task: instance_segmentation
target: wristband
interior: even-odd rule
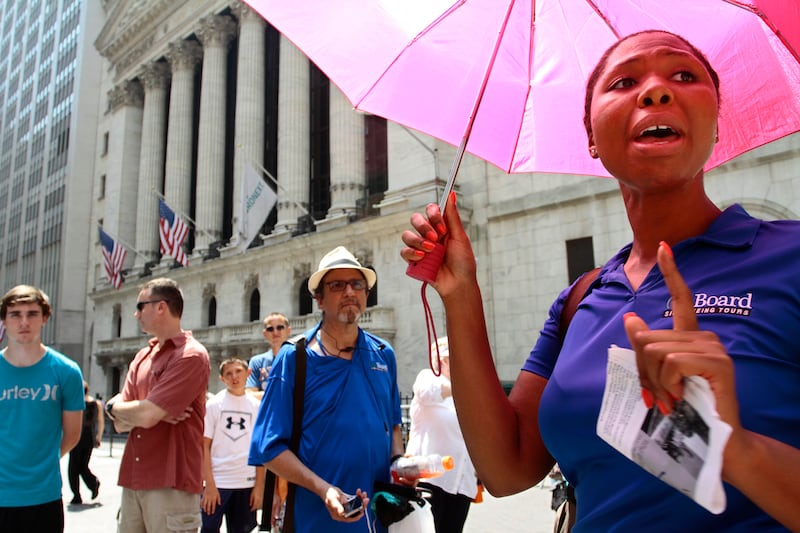
[[[403,455],[399,454],[392,456],[390,460],[390,465],[395,463],[399,458],[403,457]]]

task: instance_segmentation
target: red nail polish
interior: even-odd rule
[[[432,251],[435,249],[435,245],[433,242],[427,241],[423,241],[422,246],[426,251]]]
[[[443,235],[447,233],[447,228],[445,224],[443,223],[441,223],[437,225],[437,230],[439,233],[439,234]]]
[[[659,245],[663,250],[669,254],[669,256],[674,258],[674,255],[672,251],[670,246],[664,241],[659,241]]]
[[[430,231],[426,233],[425,238],[429,241],[433,242],[437,242],[439,238],[439,235],[434,231]]]
[[[652,408],[654,404],[654,400],[652,394],[649,390],[642,388],[641,391],[641,395],[643,400],[645,404],[648,409]]]
[[[635,317],[636,315],[636,313],[632,312],[628,312],[623,315],[623,319],[626,320],[631,317]]]
[[[669,410],[664,403],[660,400],[656,400],[656,404],[659,410],[664,416],[668,416],[669,414]]]

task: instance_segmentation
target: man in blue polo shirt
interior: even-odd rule
[[[270,370],[275,357],[283,343],[287,340],[291,333],[291,328],[288,319],[282,314],[275,311],[266,316],[263,322],[263,329],[262,334],[264,338],[270,345],[270,350],[254,356],[249,361],[250,374],[247,379],[246,390],[258,399],[262,398]]]
[[[305,333],[307,367],[300,444],[296,454],[288,449],[292,428],[292,404],[297,353],[293,345],[284,345],[273,364],[254,430],[249,462],[255,465],[265,464],[273,472],[297,486],[295,503],[285,511],[292,514],[296,532],[361,532],[365,530],[363,510],[352,516],[345,516],[344,505],[350,494],[361,497],[364,509],[375,481],[390,482],[390,458],[403,453],[400,404],[395,355],[389,343],[360,329],[357,322],[365,309],[368,292],[376,282],[375,272],[363,267],[345,247],[337,247],[323,258],[317,271],[309,278],[308,287],[322,311],[322,321]],[[370,517],[379,532],[386,530]]]

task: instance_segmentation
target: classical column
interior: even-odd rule
[[[135,247],[140,252],[136,256],[135,265],[138,270],[144,268],[144,263],[156,260],[159,252],[158,222],[159,217],[156,191],[160,192],[164,174],[166,126],[166,92],[169,82],[169,67],[165,62],[147,64],[139,77],[144,86],[144,105],[138,187],[138,202]]]
[[[310,156],[310,71],[308,59],[289,41],[282,35],[280,41],[279,107],[278,122],[278,179],[282,187],[278,196],[278,221],[275,228],[291,232],[297,225],[297,219],[305,214],[308,207],[310,184],[309,162]]]
[[[105,229],[124,242],[130,243],[135,240],[140,146],[141,139],[143,96],[141,85],[136,81],[125,81],[108,92],[111,115],[111,122],[107,160],[104,224]]]
[[[165,169],[165,188],[164,195],[171,208],[189,224],[186,218],[189,214],[191,199],[193,123],[194,71],[202,56],[202,47],[196,41],[181,41],[170,44],[167,55],[172,71],[172,82],[170,96]]]
[[[214,15],[201,19],[198,36],[203,45],[203,61],[198,140],[197,171],[197,195],[195,247],[195,254],[205,255],[211,243],[221,239],[223,226],[223,205],[225,176],[225,149],[226,129],[225,125],[227,58],[227,49],[237,27],[231,17]]]
[[[239,30],[235,118],[233,175],[234,179],[233,202],[233,243],[238,240],[237,230],[241,214],[241,184],[244,165],[249,163],[256,167],[263,165],[265,138],[264,130],[265,124],[265,48],[266,44],[265,23],[261,16],[244,3],[238,3],[233,9],[239,21]]]
[[[331,205],[328,212],[328,218],[351,214],[355,212],[356,202],[363,194],[366,181],[364,116],[355,110],[345,96],[332,82],[330,88],[330,176]]]

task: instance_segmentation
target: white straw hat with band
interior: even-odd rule
[[[377,280],[377,276],[373,270],[363,267],[353,255],[353,254],[341,245],[326,254],[319,263],[318,270],[308,279],[308,289],[313,296],[323,278],[329,271],[336,269],[355,269],[361,271],[367,281],[368,289],[372,288]]]

